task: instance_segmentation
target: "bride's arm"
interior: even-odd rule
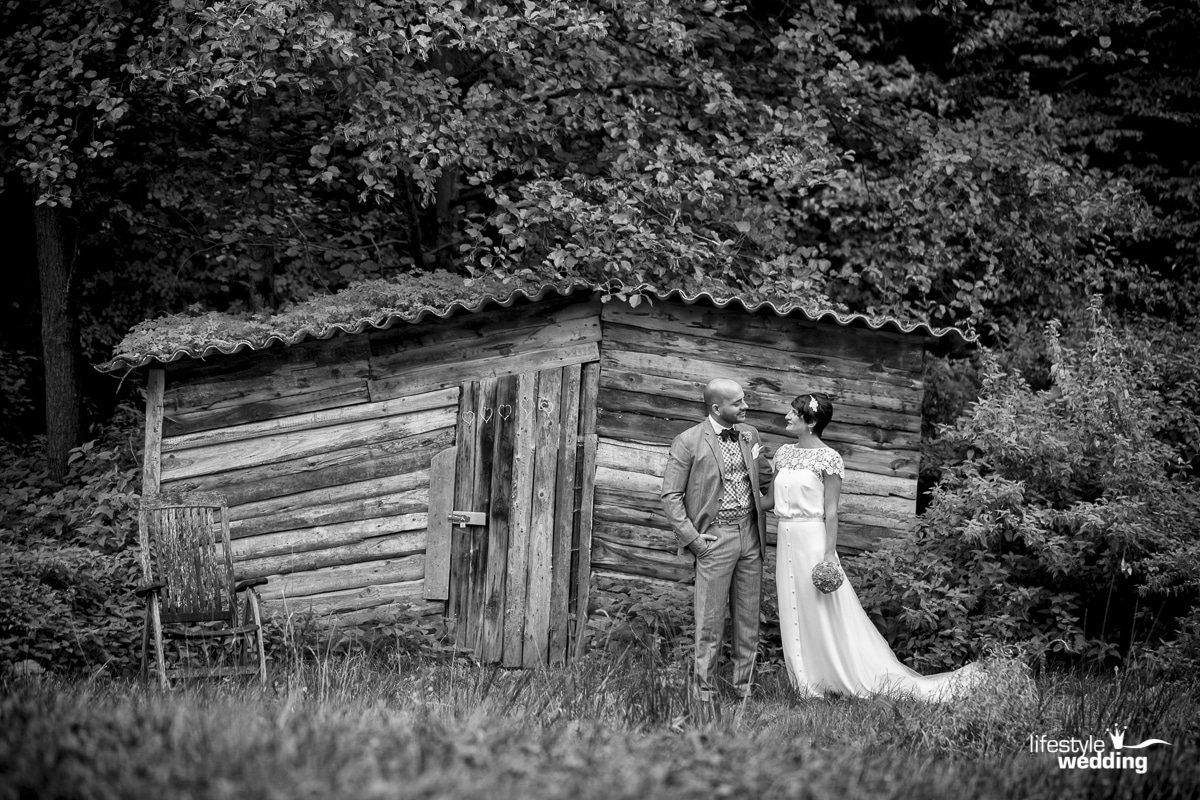
[[[843,479],[835,473],[825,473],[824,479],[825,526],[826,532],[825,552],[823,560],[838,563],[836,552],[838,525],[838,508]]]

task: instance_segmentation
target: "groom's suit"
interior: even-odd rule
[[[713,422],[708,418],[682,433],[672,442],[661,489],[661,502],[682,551],[706,533],[718,537],[696,556],[695,616],[696,620],[696,682],[700,699],[713,698],[716,661],[722,635],[727,604],[731,612],[734,656],[734,686],[741,695],[749,694],[758,640],[762,566],[765,549],[765,513],[771,506],[770,484],[774,471],[766,457],[752,458],[752,446],[761,442],[758,430],[744,423],[733,426],[737,434],[736,449],[741,461],[728,462]],[[749,482],[748,512],[735,518],[728,510],[721,512],[722,504],[730,505],[729,483],[745,474]]]

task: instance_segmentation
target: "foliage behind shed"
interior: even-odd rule
[[[959,333],[889,320],[812,313],[675,293],[638,305],[603,303],[590,292],[515,293],[466,307],[365,321],[328,338],[296,338],[272,346],[232,345],[198,360],[199,349],[107,364],[102,368],[147,367],[146,491],[219,491],[228,498],[238,573],[270,578],[262,597],[274,610],[331,615],[345,625],[392,618],[397,612],[444,614],[459,644],[487,661],[513,666],[559,663],[578,647],[593,574],[627,580],[691,581],[691,557],[678,555],[657,496],[671,438],[704,417],[701,389],[713,377],[732,377],[745,387],[752,423],[774,447],[786,441],[783,418],[794,395],[815,390],[832,396],[836,414],[824,437],[846,460],[840,544],[858,550],[911,521],[916,503],[924,345],[932,337]]]

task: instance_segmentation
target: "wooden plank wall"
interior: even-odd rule
[[[667,452],[674,436],[703,418],[702,387],[714,377],[730,377],[743,385],[751,409],[747,421],[759,429],[772,448],[792,440],[785,432],[784,417],[794,396],[811,391],[830,394],[835,406],[834,418],[822,438],[843,456],[847,469],[841,505],[839,542],[845,550],[857,551],[909,522],[915,514],[921,419],[923,338],[725,309],[658,302],[633,308],[616,302],[605,306],[598,405],[592,566],[603,573],[667,580],[691,580],[693,568],[690,557],[676,555],[675,539],[661,510],[659,493]],[[769,514],[768,539],[774,544],[775,521]]]
[[[599,304],[566,299],[480,312],[271,350],[167,365],[159,471],[162,491],[202,490],[223,492],[229,502],[235,555],[240,575],[269,577],[261,595],[270,609],[336,615],[347,625],[391,618],[404,603],[418,614],[444,610],[445,578],[440,572],[425,590],[431,466],[436,455],[454,446],[460,383],[599,359]],[[435,523],[430,568],[448,569],[442,521]],[[441,456],[439,472],[444,472],[448,456]]]

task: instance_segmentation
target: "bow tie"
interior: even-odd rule
[[[733,427],[723,429],[719,434],[719,437],[724,440],[727,440],[732,442],[736,442],[738,438],[738,433]]]

